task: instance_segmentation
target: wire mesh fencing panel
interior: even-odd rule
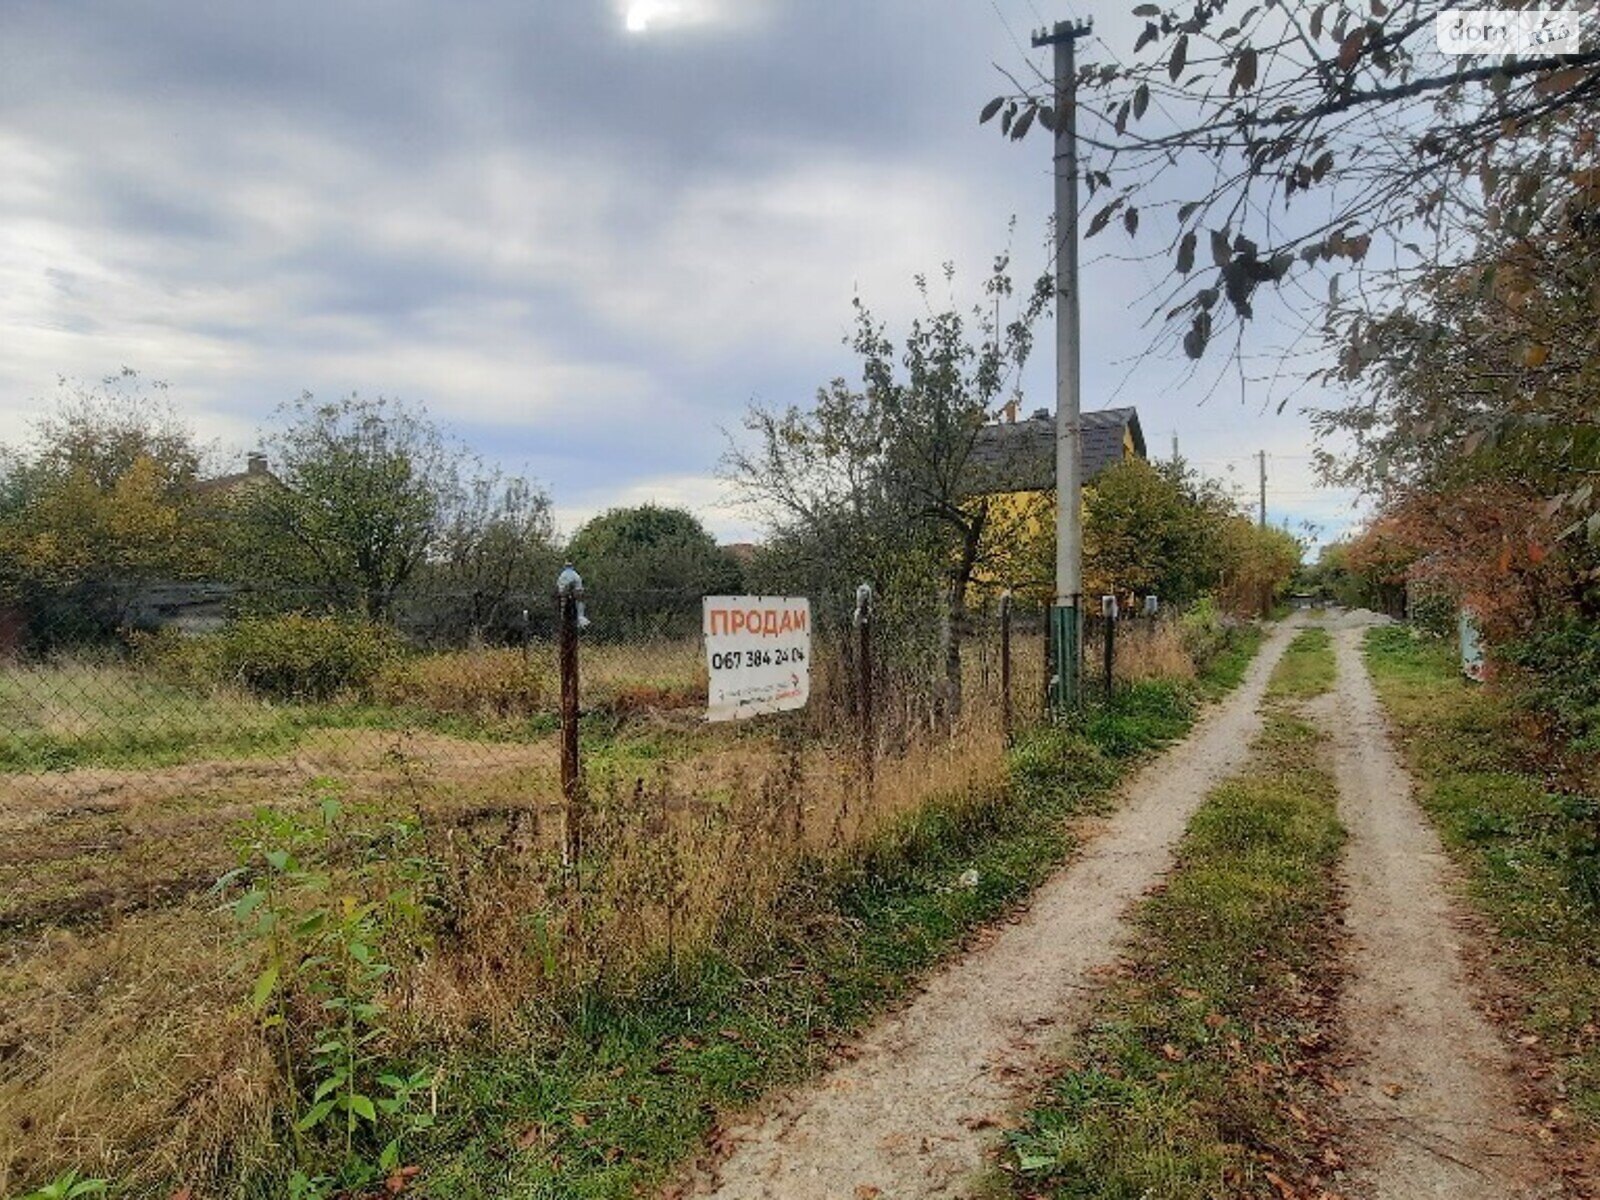
[[[0,923],[36,923],[163,905],[207,888],[232,861],[232,831],[260,807],[294,810],[331,791],[376,820],[416,810],[474,812],[554,803],[553,683],[532,630],[513,621],[491,633],[462,621],[458,636],[444,636],[438,612],[471,610],[473,596],[426,596],[430,619],[396,608],[373,620],[335,612],[317,595],[263,597],[234,591],[138,614],[138,625],[65,628],[48,611],[30,615],[26,638],[0,662],[0,825],[11,831],[0,864]],[[528,597],[528,603],[548,611],[549,599]]]
[[[0,824],[10,835],[0,859],[0,922],[28,924],[164,905],[202,890],[231,864],[230,829],[261,807],[302,808],[329,791],[376,819],[422,813],[433,825],[485,822],[552,839],[562,820],[556,598],[552,593],[425,593],[399,598],[373,618],[334,611],[325,596],[177,587],[135,611],[136,624],[76,622],[37,612],[0,665]],[[699,594],[639,591],[584,596],[579,675],[586,775],[597,792],[672,773],[673,788],[714,802],[802,762],[813,793],[833,789],[798,825],[806,842],[849,840],[872,812],[904,810],[926,789],[903,787],[905,763],[927,764],[982,739],[991,752],[1001,728],[998,612],[983,606],[954,621],[935,595],[879,598],[864,640],[853,595],[813,597],[811,697],[804,711],[724,729],[704,725],[707,684]],[[1019,721],[1037,715],[1044,653],[1036,647],[1043,620],[1019,613],[1013,643],[1013,705]],[[876,772],[876,791],[901,793],[881,803],[861,790]]]
[[[932,592],[879,597],[862,625],[853,595],[811,596],[810,699],[804,710],[710,724],[699,594],[588,592],[577,642],[584,839],[575,862],[565,855],[557,598],[545,590],[496,597],[446,592],[401,597],[372,618],[335,614],[323,598],[225,594],[126,626],[24,630],[0,661],[0,936],[12,984],[0,1012],[0,1045],[17,1047],[0,1082],[0,1109],[26,1102],[63,1153],[95,1141],[112,1122],[157,1161],[187,1151],[187,1109],[225,1091],[216,1081],[261,1078],[265,1052],[244,1003],[257,969],[211,889],[227,870],[285,845],[328,883],[307,905],[345,896],[391,905],[397,878],[407,895],[384,995],[398,1032],[446,1039],[523,1015],[542,998],[593,985],[625,989],[708,949],[737,956],[778,939],[795,902],[831,865],[905,840],[877,835],[913,824],[924,814],[994,801],[1005,764],[1002,628],[996,606],[975,602],[956,615]],[[1018,606],[1011,615],[1010,681],[1018,726],[1038,718],[1043,694],[1043,614]],[[337,796],[343,816],[324,828],[321,801]]]
[[[1097,613],[1086,620],[1084,642],[1084,684],[1091,692],[1104,695],[1109,685],[1115,687],[1156,679],[1179,680],[1193,678],[1194,662],[1184,642],[1181,626],[1175,616],[1131,616],[1124,613],[1112,618]]]

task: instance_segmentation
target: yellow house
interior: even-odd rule
[[[1003,419],[979,429],[968,462],[971,496],[986,498],[990,508],[986,547],[973,583],[980,588],[1008,587],[1018,591],[1038,591],[1042,599],[1050,593],[1054,551],[1055,425],[1052,413],[1041,409],[1026,420]],[[1146,458],[1146,443],[1135,407],[1123,407],[1082,413],[1082,479],[1086,487],[1105,469],[1128,458]],[[1101,586],[1099,581],[1085,580],[1090,589]]]

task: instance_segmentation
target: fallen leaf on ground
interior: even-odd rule
[[[541,1143],[545,1137],[543,1127],[537,1124],[532,1124],[514,1133],[512,1138],[514,1146],[519,1150],[528,1150]]]

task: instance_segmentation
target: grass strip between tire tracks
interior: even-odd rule
[[[1339,1160],[1329,1141],[1336,1127],[1324,1069],[1332,1041],[1337,983],[1337,867],[1345,834],[1336,816],[1337,787],[1321,760],[1320,735],[1284,703],[1325,691],[1334,678],[1331,646],[1324,630],[1302,631],[1280,662],[1269,686],[1265,726],[1246,769],[1211,792],[1189,825],[1167,883],[1136,910],[1134,947],[1093,1003],[1087,1024],[1066,1051],[1069,1067],[1046,1088],[1021,1129],[1012,1134],[992,1194],[1081,1200],[1165,1200],[1220,1195],[1317,1195]]]

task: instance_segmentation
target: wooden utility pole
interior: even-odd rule
[[[1076,40],[1092,31],[1091,22],[1061,22],[1032,36],[1033,47],[1054,47],[1054,189],[1056,228],[1056,302],[1057,399],[1056,420],[1056,571],[1054,604],[1051,611],[1054,679],[1053,706],[1058,714],[1078,705],[1080,698],[1082,607],[1080,291],[1078,264],[1078,173],[1076,123]]]

